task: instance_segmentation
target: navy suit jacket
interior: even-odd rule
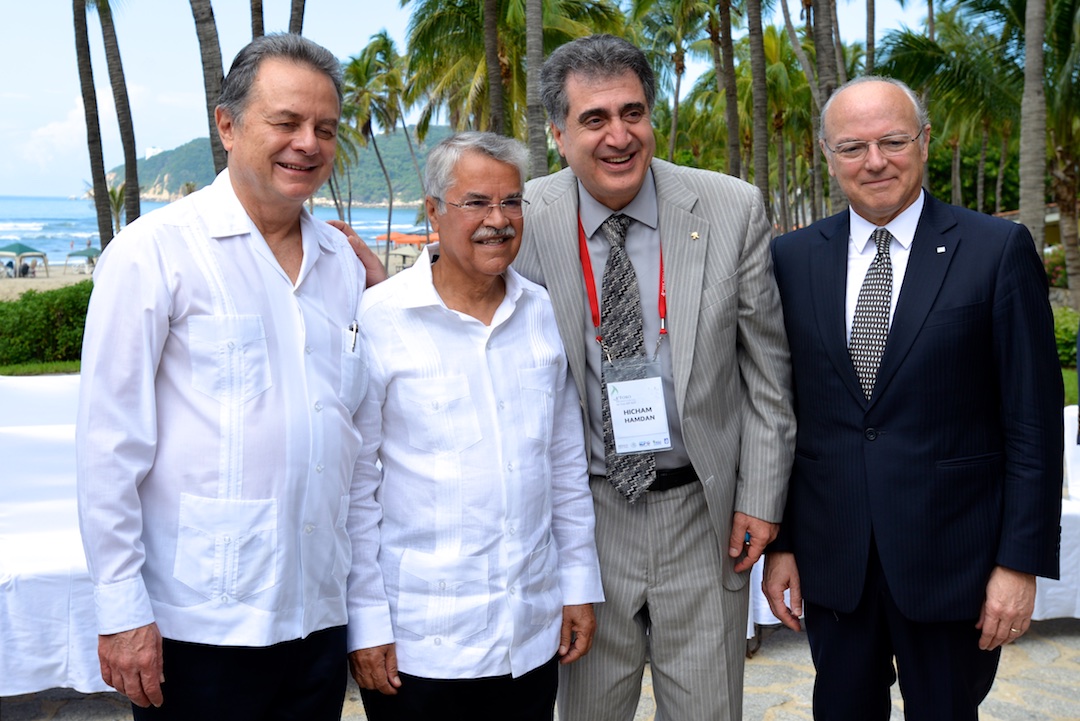
[[[847,350],[845,303],[849,215],[846,211],[774,240],[773,258],[792,355],[797,423],[796,455],[781,534],[771,549],[794,551],[804,599],[845,613],[854,609],[861,597],[872,536],[889,586],[900,611],[913,621],[934,622],[977,618],[991,570],[997,565],[1041,576],[1057,578],[1062,487],[1063,393],[1044,269],[1026,227],[941,203],[927,194],[872,398],[865,400]]]

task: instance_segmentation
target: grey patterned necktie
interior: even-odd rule
[[[625,248],[625,235],[631,219],[622,213],[610,216],[601,226],[610,244],[610,251],[602,278],[601,327],[605,362],[609,354],[613,360],[643,356],[644,344],[640,295],[636,274]],[[606,383],[601,393],[607,480],[633,504],[655,479],[655,461],[653,453],[633,454],[616,454]]]
[[[872,395],[879,366],[887,342],[892,295],[893,276],[889,246],[893,238],[892,234],[884,228],[877,228],[871,236],[877,247],[877,252],[865,277],[859,293],[853,318],[849,350],[853,365],[865,395],[868,401]]]

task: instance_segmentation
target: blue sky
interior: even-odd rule
[[[73,196],[83,193],[90,177],[85,130],[76,63],[71,3],[60,0],[32,0],[8,3],[3,16],[10,21],[0,45],[0,191],[0,195]],[[113,0],[114,15],[131,101],[139,155],[151,147],[170,149],[208,134],[199,50],[189,2],[182,0]],[[385,28],[403,51],[410,8],[400,9],[398,0],[307,0],[303,33],[344,59],[359,52],[372,35]],[[88,17],[106,169],[123,163],[97,18]],[[250,38],[249,3],[238,0],[217,0],[213,3],[225,69],[235,54]],[[877,35],[902,25],[920,26],[925,16],[925,7],[909,1],[905,11],[896,0],[878,0]],[[861,40],[865,32],[865,3],[860,0],[840,0],[841,32],[845,41]],[[289,0],[263,0],[266,32],[287,30]],[[788,0],[793,12],[798,12],[799,3]]]

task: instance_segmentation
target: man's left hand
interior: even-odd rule
[[[1016,640],[1028,630],[1033,612],[1036,592],[1036,580],[1034,575],[1023,573],[997,565],[992,572],[986,588],[986,596],[976,628],[982,631],[979,641],[979,647],[983,650],[992,650]]]
[[[560,664],[570,664],[586,655],[590,649],[595,634],[596,622],[592,604],[564,606],[559,648]]]
[[[776,537],[778,530],[778,524],[765,521],[736,511],[733,518],[732,532],[729,541],[729,556],[736,559],[745,552],[745,556],[736,563],[734,570],[738,572],[749,570],[761,556],[768,544]],[[749,541],[745,540],[749,533]]]
[[[366,287],[370,287],[388,278],[387,270],[372,250],[367,246],[353,229],[344,221],[334,219],[325,221],[340,231],[345,235],[350,245],[366,270]]]

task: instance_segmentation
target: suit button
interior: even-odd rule
[[[878,436],[878,431],[873,428],[867,428],[864,432],[865,438],[870,441],[874,441]]]

